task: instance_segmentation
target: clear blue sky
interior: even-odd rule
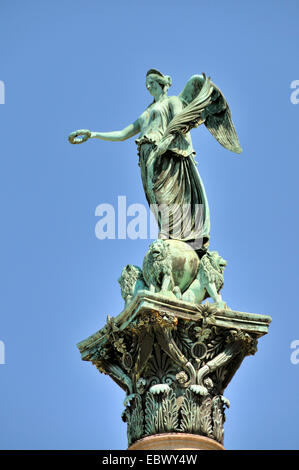
[[[296,0],[206,1],[167,1],[26,0],[2,0],[0,8],[0,79],[5,85],[5,104],[0,104],[1,204],[1,262],[0,339],[5,345],[5,364],[0,365],[0,449],[126,449],[126,426],[121,420],[124,392],[89,363],[82,362],[76,344],[103,326],[107,315],[118,316],[123,305],[117,280],[123,266],[128,263],[140,265],[151,240],[98,240],[95,235],[95,208],[102,203],[116,204],[118,195],[126,195],[128,204],[145,202],[137,160],[134,139],[118,143],[92,141],[73,147],[66,141],[69,132],[81,128],[102,131],[117,130],[133,122],[152,100],[145,87],[145,73],[152,66],[173,77],[170,94],[178,94],[192,74],[204,72],[221,88],[229,103],[244,152],[239,157],[222,148],[204,127],[192,131],[193,144],[197,152],[198,166],[209,199],[211,214],[211,247],[228,260],[223,297],[232,309],[271,315],[273,319],[268,336],[260,340],[258,353],[246,359],[226,391],[231,407],[227,412],[225,447],[229,449],[299,449],[298,410],[299,365],[291,364],[291,341],[299,340],[298,291],[298,192],[299,104],[292,104],[290,83],[298,79],[299,5]]]

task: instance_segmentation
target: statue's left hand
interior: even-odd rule
[[[91,131],[86,129],[82,129],[73,132],[69,135],[68,139],[71,144],[79,144],[87,141],[91,136]]]

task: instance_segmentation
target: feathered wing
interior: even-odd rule
[[[179,97],[185,105],[184,109],[172,119],[167,128],[163,137],[164,140],[168,135],[180,132],[185,133],[189,132],[192,128],[196,127],[203,122],[207,128],[220,144],[229,150],[236,153],[241,153],[242,149],[239,142],[232,119],[231,113],[227,102],[219,88],[211,82],[212,81],[203,74],[191,76]]]
[[[242,150],[235,128],[233,123],[230,109],[226,100],[220,90],[211,82],[214,90],[213,93],[215,97],[213,104],[207,107],[204,112],[203,117],[205,117],[204,123],[208,130],[217,140],[222,146],[235,153],[240,154]]]

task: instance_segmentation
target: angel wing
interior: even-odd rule
[[[236,153],[241,153],[242,149],[233,123],[230,109],[226,100],[219,88],[208,78],[204,74],[191,76],[179,97],[185,105],[184,109],[172,119],[163,136],[163,140],[170,134],[179,132],[184,133],[188,132],[193,128],[203,123],[220,144],[229,150]]]

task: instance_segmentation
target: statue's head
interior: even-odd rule
[[[146,86],[149,92],[154,96],[163,93],[163,94],[167,93],[169,87],[171,86],[172,82],[171,77],[167,75],[164,75],[159,71],[155,69],[151,69],[147,72],[146,77]]]

